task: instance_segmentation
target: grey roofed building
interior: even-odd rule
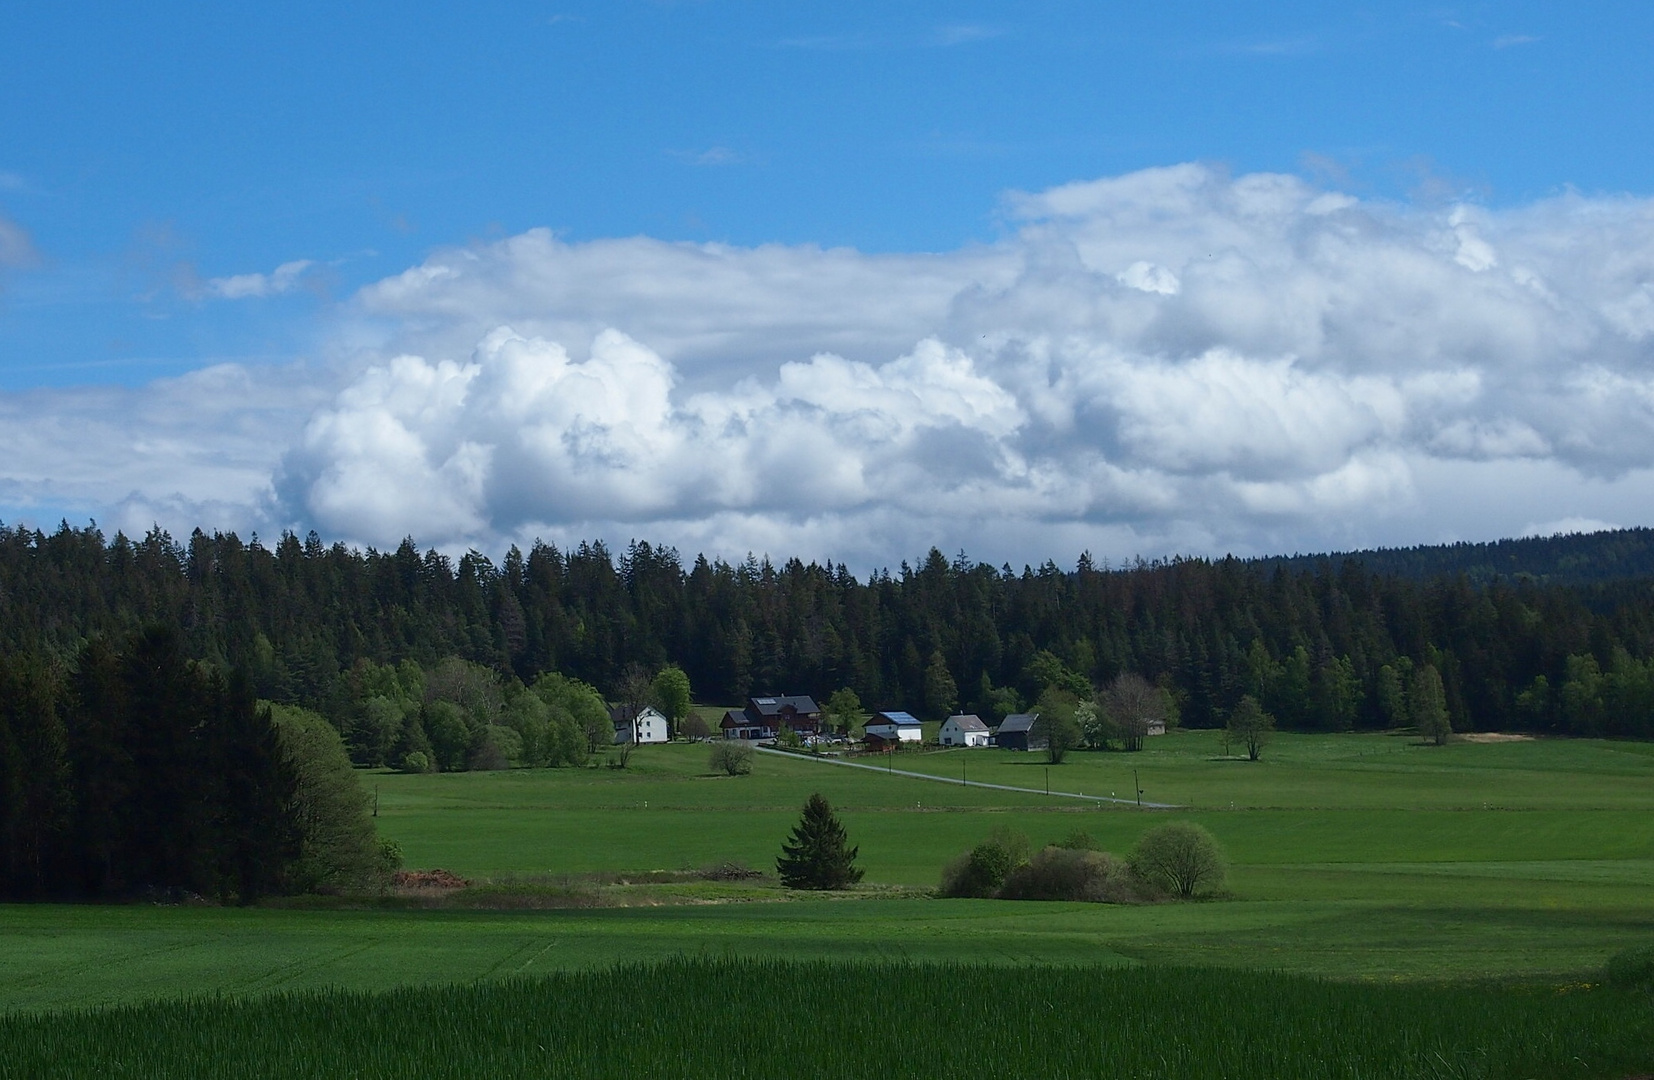
[[[943,746],[981,747],[989,744],[989,727],[976,714],[956,714],[948,717],[939,728],[937,740]]]
[[[727,737],[766,739],[777,737],[784,726],[802,735],[820,734],[821,716],[819,706],[807,695],[768,695],[750,698],[744,710],[727,712],[720,725]]]
[[[996,729],[994,739],[996,745],[1001,748],[1019,750],[1043,749],[1047,743],[1044,738],[1032,733],[1039,714],[1035,713],[1008,714]]]
[[[805,715],[819,715],[820,709],[810,696],[805,695],[750,697],[748,710],[762,716],[780,716],[790,712]]]

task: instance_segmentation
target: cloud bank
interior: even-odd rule
[[[726,247],[630,238],[569,245],[544,230],[443,252],[356,295],[335,334],[343,364],[278,393],[217,387],[214,410],[176,450],[187,457],[229,429],[258,430],[270,415],[303,416],[234,477],[134,478],[129,501],[240,508],[245,520],[384,546],[410,534],[427,543],[496,549],[511,538],[646,537],[734,555],[751,550],[887,564],[934,544],[993,559],[1278,551],[1490,537],[1578,522],[1647,524],[1654,467],[1654,200],[1564,195],[1512,209],[1373,203],[1286,175],[1234,175],[1186,164],[1008,197],[1004,241],[944,254],[872,254],[804,246]],[[36,466],[33,484],[84,491],[87,481]],[[138,432],[142,415],[108,420]]]

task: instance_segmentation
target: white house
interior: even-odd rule
[[[939,741],[942,746],[986,747],[989,743],[989,728],[978,716],[972,714],[952,715],[942,723],[939,734]]]
[[[917,743],[922,741],[922,728],[919,719],[906,712],[893,711],[876,713],[867,722],[864,727],[865,736],[870,739],[876,739],[886,742],[912,742]]]
[[[628,719],[629,709],[617,708],[609,710],[614,727],[614,742],[619,745],[627,742],[646,743],[666,743],[669,737],[669,729],[666,717],[654,708],[647,706],[636,712],[635,718]]]

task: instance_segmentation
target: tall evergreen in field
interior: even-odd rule
[[[783,885],[794,889],[829,890],[845,888],[862,880],[863,871],[853,866],[860,848],[848,848],[846,831],[833,813],[828,801],[819,794],[812,794],[804,806],[801,821],[793,830],[777,862],[777,869]]]

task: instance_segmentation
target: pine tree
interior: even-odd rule
[[[784,846],[777,867],[783,886],[795,889],[825,890],[842,889],[860,881],[864,872],[853,866],[860,848],[848,848],[845,829],[833,813],[829,803],[819,794],[812,794],[805,804],[801,820]]]

